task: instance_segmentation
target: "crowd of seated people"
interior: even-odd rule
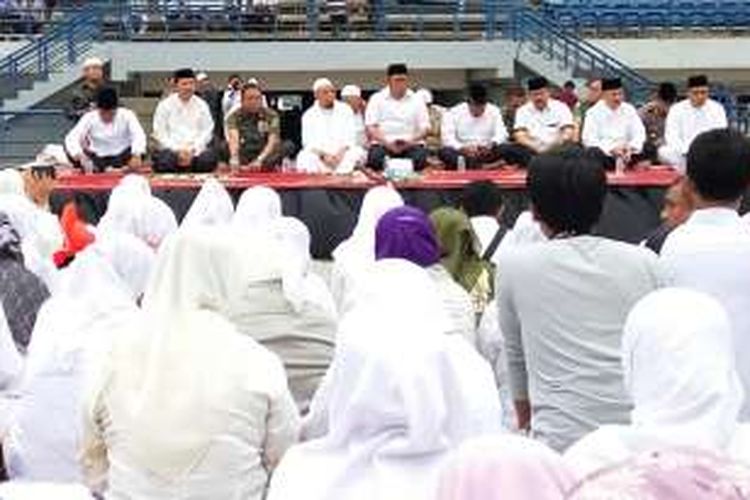
[[[69,116],[78,122],[66,137],[65,145],[70,161],[90,172],[112,168],[139,168],[148,152],[154,172],[211,172],[224,164],[235,170],[260,171],[280,170],[285,159],[296,158],[296,169],[308,173],[347,174],[364,169],[383,171],[398,160],[418,172],[426,168],[446,170],[524,168],[538,155],[575,142],[598,151],[610,171],[667,164],[684,173],[687,151],[694,138],[702,132],[728,126],[724,107],[709,98],[709,80],[701,74],[687,80],[688,97],[678,102],[676,86],[665,82],[639,111],[627,101],[622,81],[617,77],[589,80],[585,97],[578,99],[572,86],[567,86],[556,99],[545,77],[529,78],[525,92],[512,91],[504,106],[493,103],[488,88],[481,84],[469,84],[465,101],[447,109],[434,103],[432,93],[426,89],[412,90],[413,81],[405,64],[391,64],[387,70],[384,87],[365,100],[361,88],[349,83],[340,90],[329,78],[318,78],[311,84],[314,102],[301,118],[301,144],[295,145],[282,135],[280,111],[270,105],[262,83],[253,78],[244,82],[239,75],[230,75],[224,90],[215,87],[206,74],[187,69],[176,70],[164,96],[154,111],[151,147],[134,113],[119,106],[116,92],[107,84],[102,61],[94,57],[85,62],[83,82],[73,97]]]
[[[618,79],[599,80],[600,99],[566,103],[553,99],[544,78],[528,81],[530,101],[518,107],[511,132],[483,86],[471,85],[467,101],[441,114],[440,135],[451,140],[435,153],[447,159],[463,155],[466,169],[512,160],[526,166],[530,205],[511,228],[501,224],[502,196],[497,185],[483,181],[466,186],[458,207],[442,206],[429,213],[406,204],[399,191],[385,184],[365,194],[351,236],[336,247],[328,279],[317,273],[310,254],[311,236],[303,221],[285,216],[279,194],[267,187],[249,188],[236,203],[217,178],[207,178],[182,221],[152,193],[147,178],[133,173],[120,178],[96,227],[83,222],[72,202],[59,219],[49,213],[50,172],[38,164],[0,172],[0,434],[8,481],[0,484],[1,498],[108,498],[288,500],[467,500],[744,498],[750,495],[750,406],[745,396],[750,390],[750,225],[737,213],[750,181],[750,141],[713,121],[703,76],[689,80],[690,98],[664,111],[675,96],[665,89],[640,112],[626,102]],[[388,70],[388,85],[364,104],[359,87],[345,87],[339,102],[333,82],[322,77],[313,83],[315,103],[303,116],[303,145],[296,164],[308,172],[349,173],[361,162],[387,163],[391,157],[427,162],[432,121],[425,94],[409,91],[407,68],[396,64]],[[684,176],[665,194],[664,225],[636,246],[595,235],[607,192],[606,170],[639,162],[651,133],[639,116],[664,119],[666,147],[680,137],[690,144],[684,155]],[[158,147],[152,157],[156,171],[211,171],[217,162],[215,109],[196,93],[192,70],[177,71],[173,91],[159,103],[153,122]],[[133,112],[119,106],[117,93],[104,83],[66,138],[67,153],[87,171],[142,165],[148,141]],[[227,132],[230,166],[255,170],[274,169],[283,155],[278,113],[267,105],[258,82],[242,84],[221,128]],[[579,130],[571,105],[588,106],[580,132],[584,145],[573,144]]]

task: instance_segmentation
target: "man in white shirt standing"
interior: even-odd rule
[[[336,100],[336,88],[329,79],[321,78],[314,82],[313,89],[316,100],[312,107],[305,112],[302,118],[302,149],[297,158],[297,169],[308,173],[325,173],[348,174],[354,171],[356,166],[365,156],[364,150],[356,145],[354,115],[350,107],[344,103]]]
[[[583,146],[600,149],[606,156],[606,168],[613,169],[619,161],[624,167],[633,165],[644,159],[641,155],[646,138],[646,131],[638,112],[632,105],[624,101],[624,94],[621,80],[617,78],[607,78],[602,81],[602,99],[586,113],[582,135]]]
[[[87,171],[101,172],[108,168],[121,168],[125,166],[132,168],[140,168],[146,149],[146,136],[134,112],[128,109],[120,107],[117,92],[112,87],[105,87],[99,91],[96,97],[96,109],[85,113],[65,138],[65,149],[76,165],[81,166]]]
[[[362,97],[362,91],[358,86],[349,84],[344,86],[341,91],[341,98],[343,102],[350,106],[354,114],[354,120],[356,144],[363,148],[367,148],[367,135],[365,130],[364,115],[367,103]]]
[[[427,158],[427,150],[424,145],[424,140],[430,129],[430,122],[428,110],[423,100],[408,88],[409,84],[408,70],[405,64],[392,64],[387,68],[388,86],[371,97],[365,113],[365,125],[372,143],[368,152],[367,166],[373,170],[382,171],[388,158],[411,158],[415,170],[419,171],[424,168]]]
[[[740,203],[750,181],[750,145],[747,139],[738,132],[726,128],[703,133],[693,140],[687,156],[687,178],[685,186],[695,203],[695,210],[685,223],[673,230],[662,247],[661,260],[668,283],[674,286],[693,288],[713,296],[726,308],[732,323],[735,343],[736,365],[746,393],[750,395],[750,226],[743,222],[738,213]],[[750,421],[750,399],[746,398],[741,415],[742,421]]]
[[[468,101],[452,108],[446,115],[443,121],[442,132],[443,147],[440,151],[439,157],[447,168],[455,170],[460,157],[464,158],[466,167],[470,169],[491,168],[499,165],[502,158],[502,145],[508,140],[508,133],[499,108],[488,101],[487,88],[479,84],[474,84],[469,87],[468,95]]]
[[[553,147],[574,140],[574,122],[571,110],[567,105],[551,97],[547,79],[543,77],[536,77],[529,80],[527,84],[529,101],[517,110],[514,125],[514,132],[513,137],[516,144],[512,151],[506,152],[506,162],[525,167],[534,155],[545,152]]]
[[[159,147],[153,156],[153,169],[157,172],[210,172],[216,169],[217,161],[216,153],[210,146],[213,135],[214,124],[208,104],[195,94],[196,82],[195,75],[192,69],[179,69],[174,76],[175,92],[164,99],[157,106],[153,120],[153,133]]]
[[[527,181],[533,215],[550,241],[500,251],[497,297],[501,332],[505,335],[509,385],[516,405],[519,428],[530,429],[533,436],[560,452],[601,425],[628,422],[631,405],[625,389],[620,350],[623,326],[630,310],[639,299],[661,286],[657,257],[644,248],[592,235],[592,229],[601,216],[607,191],[606,175],[599,156],[572,146],[559,152],[537,156],[530,165]]]
[[[662,163],[672,166],[683,173],[686,165],[686,155],[694,139],[702,133],[710,130],[726,128],[728,124],[726,113],[722,105],[709,98],[710,88],[708,78],[704,75],[696,75],[688,78],[688,98],[679,102],[671,107],[667,116],[665,127],[665,144],[659,150],[659,158]]]

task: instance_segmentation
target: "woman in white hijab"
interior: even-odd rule
[[[138,239],[126,234],[109,234],[106,239],[100,239],[78,255],[71,265],[62,272],[57,294],[46,302],[40,311],[29,347],[25,373],[20,388],[20,400],[14,413],[8,435],[3,443],[8,471],[11,478],[28,481],[81,482],[83,478],[78,463],[78,452],[81,442],[81,403],[83,387],[90,370],[97,360],[109,347],[112,333],[133,320],[138,311],[136,301],[143,292],[155,258],[151,249]]]
[[[176,230],[178,226],[176,218],[170,207],[161,200],[151,195],[150,187],[145,179],[139,176],[128,175],[114,188],[109,198],[107,210],[97,225],[97,234],[112,232],[123,232],[138,237],[152,248],[157,249],[165,238]]]
[[[287,387],[282,365],[276,356],[242,334],[226,319],[244,288],[251,269],[244,264],[269,257],[266,248],[237,245],[230,229],[203,227],[178,231],[161,249],[143,301],[143,316],[117,335],[110,355],[104,360],[87,402],[83,464],[89,485],[100,491],[103,482],[108,482],[107,498],[222,500],[261,500],[269,473],[297,437],[298,413]]]
[[[264,279],[257,279],[258,273],[251,273],[247,281],[246,289],[238,305],[233,308],[231,318],[241,332],[251,337],[280,357],[285,366],[291,391],[301,412],[306,413],[311,400],[327,370],[333,356],[337,317],[332,297],[324,281],[311,271],[310,234],[306,226],[298,219],[285,217],[279,219],[265,231],[259,226],[241,238],[242,244],[265,247],[271,257],[246,263],[263,270]]]
[[[14,168],[5,168],[0,170],[0,195],[7,194],[25,196],[25,187],[22,175]]]
[[[405,261],[383,260],[374,265],[379,274],[401,275],[405,290],[414,291],[426,283],[427,289],[410,304],[398,304],[381,294],[373,295],[371,302],[358,304],[343,321],[339,332],[336,354],[329,376],[328,429],[323,437],[291,448],[272,478],[269,500],[432,500],[436,491],[439,467],[449,452],[467,438],[499,431],[501,417],[490,368],[463,339],[443,334],[447,319],[442,310],[442,302],[425,270]],[[391,306],[386,312],[381,307],[387,304]]]
[[[379,186],[369,190],[365,196],[360,209],[358,221],[350,237],[339,245],[333,252],[334,263],[331,276],[331,289],[339,314],[343,315],[352,305],[352,298],[356,293],[357,282],[364,270],[375,261],[375,239],[376,227],[379,220],[388,210],[404,205],[403,200],[397,191],[388,186]]]
[[[257,186],[248,189],[241,195],[232,221],[234,226],[239,229],[252,230],[259,230],[270,229],[272,225],[282,217],[282,207],[281,200],[277,192],[270,188],[263,186]]]
[[[724,309],[713,299],[696,291],[674,288],[668,288],[651,293],[635,305],[626,322],[622,351],[626,385],[635,403],[630,426],[605,426],[585,437],[566,452],[565,457],[580,477],[596,470],[625,460],[640,453],[678,446],[689,446],[722,453],[741,461],[750,460],[750,429],[737,421],[744,395],[735,367],[730,322]]]
[[[212,177],[206,179],[199,192],[181,223],[180,227],[184,228],[200,226],[216,226],[228,224],[232,221],[234,210],[234,205],[230,195],[222,183]]]

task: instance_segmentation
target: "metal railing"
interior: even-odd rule
[[[2,85],[4,98],[9,97],[22,88],[27,87],[35,81],[46,79],[50,73],[59,71],[69,65],[74,64],[86,53],[100,34],[100,26],[99,19],[95,11],[90,8],[79,12],[40,37],[31,41],[21,48],[0,59],[0,81]]]
[[[552,22],[532,11],[527,9],[518,9],[513,16],[513,38],[521,42],[532,44],[533,50],[543,54],[549,59],[557,61],[574,72],[577,76],[583,77],[598,76],[616,76],[621,77],[632,101],[642,101],[646,99],[655,86],[653,82],[616,58],[590,43],[582,39],[563,31]]]
[[[28,161],[41,151],[44,145],[50,143],[61,143],[64,136],[71,124],[67,118],[65,110],[58,108],[50,109],[35,109],[19,112],[10,112],[0,111],[0,165],[11,163],[18,163]],[[12,115],[12,120],[5,119]]]

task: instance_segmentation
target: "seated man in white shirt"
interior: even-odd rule
[[[569,106],[555,99],[551,98],[547,79],[543,77],[536,77],[529,80],[527,84],[529,101],[518,109],[515,117],[513,138],[515,142],[515,148],[506,152],[506,162],[525,167],[534,155],[548,151],[553,147],[567,142],[571,142],[574,138],[574,121]]]
[[[461,208],[469,216],[472,227],[479,241],[479,254],[484,260],[496,263],[496,258],[499,254],[498,249],[503,238],[507,232],[506,228],[501,225],[500,218],[502,214],[502,197],[499,187],[491,181],[476,181],[467,185],[463,190],[461,200]]]
[[[466,168],[471,169],[492,168],[499,165],[503,157],[502,145],[508,140],[508,134],[499,108],[488,101],[487,88],[479,84],[472,84],[469,89],[468,101],[452,108],[446,115],[443,121],[442,132],[443,147],[440,151],[439,157],[448,169],[456,170],[460,157],[464,158]]]
[[[363,148],[367,147],[367,135],[365,130],[364,115],[367,103],[362,97],[362,91],[358,86],[349,84],[344,86],[341,91],[341,98],[343,102],[350,106],[354,114],[356,144]]]
[[[313,90],[316,100],[312,107],[305,112],[302,118],[302,149],[297,158],[297,169],[304,172],[315,173],[325,173],[348,174],[353,172],[358,162],[364,159],[365,153],[363,149],[356,145],[354,115],[350,107],[344,103],[336,100],[336,89],[329,79],[322,78],[314,81]]]
[[[96,109],[85,113],[65,138],[65,148],[73,163],[88,172],[101,172],[108,168],[121,168],[125,166],[139,168],[146,150],[146,136],[135,114],[131,110],[120,107],[116,90],[110,87],[105,87],[99,91],[96,97]]]
[[[420,172],[425,166],[428,154],[423,141],[430,129],[430,122],[428,110],[423,100],[408,88],[409,82],[407,66],[403,64],[392,64],[387,68],[388,86],[371,97],[366,110],[365,124],[372,143],[368,152],[367,167],[377,171],[385,170],[387,158],[411,158],[415,170]]]
[[[750,226],[743,222],[737,211],[750,181],[750,143],[741,133],[725,129],[704,132],[693,140],[687,156],[687,179],[685,186],[694,202],[695,210],[687,221],[672,231],[663,245],[660,258],[669,285],[696,289],[714,297],[727,309],[732,323],[735,343],[736,365],[746,394],[750,394]],[[746,398],[741,415],[741,421],[750,421],[750,399]]]
[[[501,330],[505,336],[509,383],[515,404],[520,428],[530,429],[533,436],[560,452],[600,425],[629,422],[631,405],[625,390],[620,351],[623,326],[630,310],[638,300],[660,286],[658,261],[653,253],[643,248],[593,235],[592,231],[602,212],[607,191],[606,175],[598,155],[574,147],[538,156],[530,164],[527,182],[533,215],[550,241],[501,250],[498,277],[498,307]]]
[[[710,90],[708,78],[704,75],[696,75],[688,78],[688,98],[672,105],[667,116],[665,127],[665,143],[659,150],[659,159],[663,164],[672,166],[683,173],[686,165],[686,155],[694,139],[702,133],[710,130],[726,128],[728,124],[726,113],[723,106],[709,97]]]
[[[582,132],[583,146],[600,149],[605,155],[605,168],[614,170],[618,162],[624,167],[635,165],[644,159],[641,153],[646,139],[646,132],[642,121],[636,109],[630,104],[624,101],[624,94],[621,80],[617,78],[607,78],[602,81],[602,96],[599,102],[587,111]]]
[[[211,172],[217,167],[217,155],[210,145],[213,137],[214,124],[208,104],[195,94],[196,84],[195,73],[190,69],[179,69],[174,75],[175,92],[164,99],[157,105],[153,120],[153,134],[158,144],[158,149],[153,155],[153,169],[157,172]]]

